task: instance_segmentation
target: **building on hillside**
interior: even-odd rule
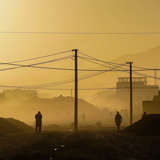
[[[152,100],[150,101],[143,101],[143,112],[146,112],[146,114],[160,114],[160,92],[159,90],[159,94],[154,96]]]
[[[134,114],[141,114],[143,111],[142,106],[142,102],[146,100],[152,100],[152,97],[158,93],[159,87],[158,85],[149,85],[147,82],[147,78],[143,77],[133,77],[132,81],[133,89],[133,100]],[[126,102],[129,106],[130,90],[130,78],[128,77],[120,77],[119,79],[118,77],[118,82],[116,84],[116,97],[119,97],[117,98],[121,100],[119,101]]]
[[[125,110],[125,115],[128,115],[129,118],[130,102],[130,78],[128,77],[119,77],[116,83],[116,86],[114,90],[104,91],[98,92],[96,101],[97,105],[106,106],[109,108],[110,108],[115,111],[121,111]],[[153,96],[158,94],[159,86],[157,85],[151,85],[147,80],[147,78],[143,77],[133,77],[133,117],[134,121],[140,119],[143,113],[142,102],[147,100],[148,101],[152,100]],[[127,124],[129,122],[128,120]]]
[[[158,85],[148,85],[147,82],[147,78],[143,77],[133,77],[132,81],[133,89],[133,94],[134,98],[139,99],[143,100],[141,99],[145,98],[146,99],[151,99],[154,95],[158,93],[158,89],[159,89]],[[118,82],[116,84],[116,91],[117,95],[121,97],[125,96],[126,98],[127,94],[129,97],[130,85],[130,78],[128,77],[120,77],[119,79],[118,77]]]

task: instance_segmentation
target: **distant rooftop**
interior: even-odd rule
[[[133,77],[132,80],[134,82],[147,82],[147,78],[145,77]],[[119,82],[129,82],[130,81],[130,77],[120,77],[118,78]]]
[[[148,85],[147,82],[147,78],[145,77],[133,77],[132,80],[133,84],[133,88],[138,88],[153,89],[158,89],[158,85]],[[118,89],[129,88],[130,84],[130,77],[119,77],[117,82],[116,84],[116,88]]]

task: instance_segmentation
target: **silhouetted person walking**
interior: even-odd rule
[[[122,117],[118,111],[115,117],[115,121],[117,128],[117,130],[120,130],[120,126],[122,122]]]
[[[36,123],[36,133],[39,132],[40,134],[42,127],[42,115],[40,111],[35,115]]]

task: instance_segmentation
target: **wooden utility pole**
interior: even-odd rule
[[[74,99],[75,97],[74,104],[74,131],[78,131],[78,49],[75,49],[71,51],[75,52],[75,96]]]
[[[127,62],[128,65],[129,63],[130,69],[130,123],[131,127],[133,123],[133,87],[132,83],[133,85],[132,80],[132,66],[133,62]]]

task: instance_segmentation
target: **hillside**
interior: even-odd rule
[[[46,98],[40,98],[35,94],[32,96],[28,95],[27,90],[24,91],[25,94],[22,94],[23,90],[19,91],[15,90],[17,91],[12,90],[12,92],[7,90],[2,93],[3,96],[1,97],[0,105],[4,107],[0,107],[0,116],[7,117],[12,117],[16,118],[33,125],[35,120],[34,116],[38,112],[36,111],[41,111],[43,115],[43,123],[46,124],[54,124],[65,123],[70,124],[73,122],[74,112],[74,98],[72,97],[66,97],[62,95],[48,99]],[[104,112],[99,109],[94,105],[82,99],[79,99],[79,121],[80,123],[85,121],[90,123],[94,123],[94,124],[98,121],[104,120],[106,115],[108,111]]]
[[[123,131],[138,135],[145,136],[159,136],[160,134],[160,128],[158,127],[160,122],[160,116],[158,113],[157,115],[155,114],[151,115],[146,115],[145,118],[142,119],[136,122],[130,127],[125,128],[125,130]]]
[[[130,55],[125,55],[118,58],[112,61],[119,63],[124,63],[128,61],[133,61],[136,65],[141,66],[159,67],[160,67],[159,58],[160,60],[160,46],[153,48],[149,50],[142,52]]]
[[[132,65],[149,68],[159,68],[160,66],[160,61],[159,63],[160,55],[160,46],[157,47],[143,52],[142,52],[134,54],[126,55],[123,56],[113,60],[113,62],[117,63],[121,63],[124,64],[128,61],[132,61],[135,63]],[[120,109],[125,109],[128,107],[129,103],[128,97],[120,98],[122,97],[116,97],[116,92],[115,90],[112,90],[108,91],[101,91],[96,93],[94,100],[95,100],[97,105],[106,106],[106,105],[113,109],[122,110]],[[113,72],[106,75],[105,79],[108,78],[107,81],[108,82],[112,82],[112,86],[115,87],[116,87],[116,82],[119,80],[116,78],[121,77],[127,77],[130,75],[126,72]],[[148,71],[144,72],[140,72],[143,73],[154,76],[154,72],[152,71]],[[153,84],[154,81],[155,80],[147,78],[148,84]],[[150,100],[151,99],[153,95],[151,96],[147,95],[148,100]],[[132,75],[135,76],[140,76],[142,75],[134,74]],[[139,109],[141,106],[141,101],[139,104]],[[142,99],[147,100],[146,98],[142,98]],[[159,73],[157,73],[157,76],[159,76]],[[110,87],[109,85],[108,87]]]
[[[0,118],[0,135],[12,133],[23,132],[28,132],[33,131],[33,128],[22,122],[18,120],[11,118]]]
[[[35,106],[44,113],[47,119],[47,121],[52,121],[57,122],[59,123],[60,121],[65,122],[66,122],[66,120],[71,122],[73,121],[74,109],[74,98],[72,97],[65,97],[61,95],[59,97],[55,97],[51,99],[42,99],[37,97],[35,100],[35,98],[27,102],[31,105]],[[79,100],[79,116],[80,122],[82,119],[82,115],[85,114],[86,119],[88,119],[90,121],[94,120],[95,121],[101,117],[100,114],[101,113],[99,109],[95,106],[91,104],[84,100],[80,99]]]

